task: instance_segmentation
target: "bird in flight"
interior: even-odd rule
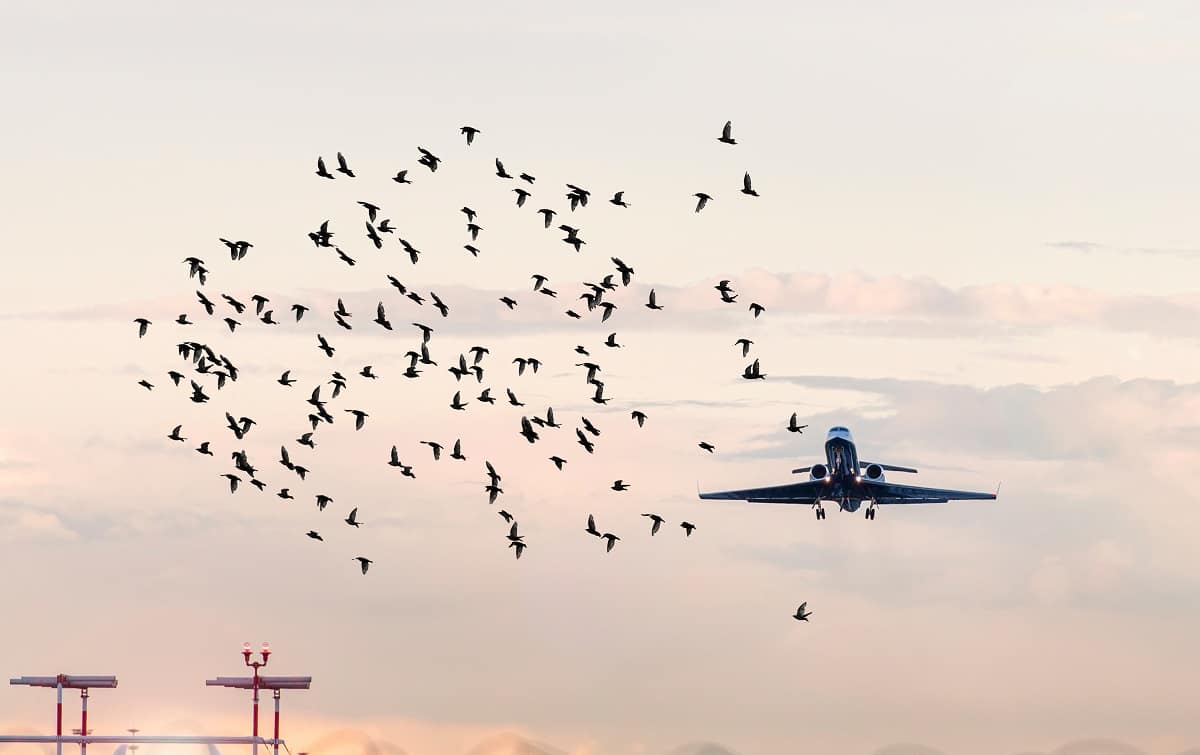
[[[369,566],[374,561],[361,556],[357,556],[352,560],[357,560],[360,564],[362,574],[366,576]]]
[[[133,321],[139,326],[138,333],[140,338],[145,335],[151,322],[145,318],[138,318]]]
[[[758,193],[752,187],[750,174],[746,172],[743,179],[743,188],[741,189],[741,193],[751,196],[758,197]]]
[[[472,144],[476,134],[480,133],[480,130],[469,125],[460,127],[460,131],[466,138],[466,143],[469,147]]]
[[[344,156],[341,152],[337,152],[337,158],[338,166],[337,171],[349,177],[355,177],[354,172],[349,167]]]
[[[695,525],[689,522],[684,521],[679,525],[685,530],[686,536],[690,537],[691,533],[695,529]]]
[[[357,519],[357,514],[358,508],[354,507],[350,512],[346,519],[344,521],[349,525],[355,527],[359,527],[361,523]]]
[[[711,196],[703,192],[699,192],[692,195],[698,199],[698,201],[695,210],[696,214],[700,212],[712,198]]]
[[[662,306],[657,304],[655,290],[651,288],[648,298],[648,302],[644,305],[648,308],[652,310],[661,310],[664,308]]]
[[[790,432],[802,432],[804,428],[808,427],[808,424],[802,425],[797,424],[798,420],[797,413],[793,412],[788,422],[787,429]]]
[[[722,135],[716,139],[720,142],[732,145],[737,144],[736,140],[732,138],[732,121],[727,121],[722,130]]]
[[[645,513],[641,515],[644,517],[650,518],[652,522],[651,535],[653,536],[659,531],[660,527],[665,520],[657,514],[653,513]]]
[[[323,537],[315,530],[310,530],[305,534],[310,538],[319,541],[323,541]]]
[[[806,611],[807,602],[803,602],[798,608],[793,618],[800,621],[808,621],[808,617],[813,613]]]
[[[523,552],[527,546],[524,542],[520,541],[510,541],[509,547],[515,549],[515,555],[516,559],[520,559]]]
[[[628,208],[629,204],[623,200],[624,191],[617,191],[609,201],[613,204],[617,206]]]
[[[615,544],[615,542],[620,540],[620,538],[612,533],[605,533],[599,537],[607,541],[606,552],[611,552]]]
[[[316,175],[329,179],[334,179],[335,177],[327,171],[323,158],[323,157],[318,156]]]
[[[741,338],[736,341],[734,345],[740,345],[742,348],[742,356],[744,357],[748,356],[749,349],[753,342],[749,339]]]
[[[702,441],[697,444],[702,449],[707,451],[712,454],[715,450],[715,446],[705,441]]]

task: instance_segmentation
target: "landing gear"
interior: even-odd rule
[[[874,520],[876,513],[876,504],[872,501],[869,507],[866,508],[864,516],[868,520]]]
[[[818,505],[815,509],[815,513],[817,520],[823,520],[826,518],[826,514],[824,508]]]

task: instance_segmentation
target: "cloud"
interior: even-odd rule
[[[1099,252],[1129,255],[1173,256],[1184,258],[1200,258],[1200,249],[1192,248],[1121,247],[1086,241],[1060,241],[1056,242],[1047,242],[1046,246],[1080,252],[1089,254]]]

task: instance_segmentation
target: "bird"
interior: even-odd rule
[[[507,173],[500,159],[496,157],[495,161],[496,171],[496,175],[501,178],[510,179],[514,177]]]
[[[140,379],[137,384],[147,389],[148,390],[152,390],[155,386],[144,379]]]
[[[797,413],[793,412],[788,422],[787,429],[790,432],[795,432],[799,433],[803,431],[803,429],[808,427],[808,424],[802,425],[797,424],[798,420]]]
[[[355,527],[359,527],[361,523],[357,519],[357,514],[358,508],[356,507],[351,510],[349,514],[344,521],[349,525]]]
[[[534,176],[524,172],[521,172],[518,177],[528,183],[533,184],[536,180]]]
[[[621,539],[617,536],[610,533],[606,533],[600,536],[603,539],[607,541],[606,552],[611,552],[615,544],[615,542]]]
[[[463,461],[467,460],[467,457],[461,452],[461,439],[456,439],[451,451],[450,458]]]
[[[468,223],[467,229],[471,236],[472,241],[476,241],[479,233],[484,228],[474,223]]]
[[[617,348],[621,348],[622,346],[616,342],[616,336],[615,332],[609,335],[606,340],[604,345],[608,347]]]
[[[757,303],[752,303],[749,305],[749,309],[753,314],[756,319],[764,310],[765,312],[765,307]]]
[[[521,429],[520,434],[531,444],[538,440],[539,436],[533,429],[530,420],[526,417],[521,417]]]
[[[806,612],[806,608],[807,602],[801,603],[793,617],[797,620],[802,621],[808,621],[808,617],[813,614],[810,612]]]
[[[603,397],[604,383],[599,381],[593,381],[595,388],[594,394],[591,398],[592,401],[599,404],[606,404],[611,399]]]
[[[709,452],[709,453],[713,453],[715,450],[715,446],[705,441],[698,442],[698,447]]]
[[[700,212],[712,198],[709,194],[701,192],[693,194],[698,200],[695,210],[696,214]]]
[[[690,536],[692,532],[695,528],[695,525],[689,522],[684,521],[680,523],[681,528],[685,529],[686,536]]]
[[[305,534],[310,538],[319,541],[323,541],[323,537],[315,530],[310,530]]]
[[[457,410],[465,410],[466,404],[462,402],[461,397],[461,392],[457,391],[456,392],[450,404],[450,408]]]
[[[758,197],[759,195],[752,187],[750,174],[746,172],[743,179],[743,188],[741,189],[741,193],[751,196]]]
[[[290,370],[285,370],[277,380],[278,383],[284,386],[289,386],[293,385],[296,381],[290,378]]]
[[[138,318],[133,321],[139,326],[138,332],[139,338],[143,337],[148,332],[148,327],[153,323],[145,318]]]
[[[461,126],[460,131],[466,138],[466,143],[469,147],[472,143],[476,134],[480,133],[480,130],[471,126]]]
[[[382,239],[374,227],[370,222],[366,222],[367,236],[373,243],[376,249],[382,249]]]
[[[434,306],[439,312],[443,318],[448,317],[449,312],[449,308],[440,298],[437,294],[431,291],[430,296]]]
[[[179,435],[182,425],[176,425],[171,432],[167,437],[172,440],[183,442],[187,440],[186,438]]]
[[[507,511],[503,509],[497,512],[500,517],[507,523],[511,523],[514,519],[512,515]]]
[[[741,338],[736,341],[734,345],[740,345],[742,348],[742,356],[744,357],[748,356],[749,348],[754,342],[745,338]]]
[[[510,405],[520,407],[526,406],[523,402],[520,402],[514,393],[511,389],[506,389],[506,391]]]
[[[619,492],[627,490],[630,486],[622,480],[618,479],[612,484],[611,489]]]
[[[727,121],[722,130],[722,135],[717,140],[723,143],[733,145],[737,143],[735,139],[732,138],[731,132],[732,126],[731,121]]]
[[[558,470],[561,471],[566,460],[558,456],[552,456],[548,459],[553,462]]]
[[[406,170],[402,170],[397,172],[396,176],[393,177],[392,180],[398,183],[405,184],[411,184],[412,182],[407,179],[406,175],[408,171]]]
[[[317,169],[315,172],[318,176],[329,179],[334,179],[335,177],[327,171],[323,158],[319,156],[317,163]]]
[[[304,314],[309,308],[302,304],[296,304],[291,305],[291,309],[295,314],[295,321],[298,322],[301,320]]]
[[[584,531],[599,538],[600,534],[596,528],[593,515],[589,514],[587,527]]]
[[[373,561],[367,558],[361,556],[357,556],[352,560],[356,560],[360,563],[362,575],[366,575],[370,564],[374,563]]]
[[[227,473],[220,476],[227,478],[229,482],[231,494],[236,492],[239,481],[240,483],[240,478],[236,475]]]
[[[648,302],[644,305],[648,308],[652,310],[661,310],[664,308],[662,306],[657,304],[656,299],[655,290],[651,289],[649,293]]]
[[[517,207],[523,207],[526,200],[531,194],[527,191],[521,188],[516,188],[512,191],[517,194]]]
[[[203,455],[207,455],[212,456],[214,455],[209,448],[209,441],[203,441],[195,450],[199,453]]]
[[[323,511],[326,506],[334,500],[331,497],[324,494],[316,494],[315,499],[319,510]]]
[[[584,425],[584,429],[593,435],[598,437],[600,435],[600,431],[585,417],[581,417],[582,424]]]
[[[498,300],[505,304],[508,309],[510,310],[514,309],[517,304],[515,300],[507,296],[498,298],[500,299]]]
[[[429,168],[431,172],[436,172],[438,166],[441,161],[441,159],[437,157],[427,150],[419,146],[418,149],[422,156],[418,159],[418,163],[424,165]]]
[[[645,513],[641,515],[644,517],[650,518],[652,522],[651,535],[653,536],[659,531],[660,527],[665,520],[659,515],[652,513]]]
[[[317,338],[318,338],[319,349],[323,351],[326,355],[328,357],[332,358],[335,351],[334,347],[330,346],[326,339],[322,335],[318,334]]]
[[[766,375],[761,373],[760,370],[759,360],[757,358],[752,364],[747,366],[744,371],[742,377],[745,379],[765,379]]]
[[[346,160],[341,152],[337,152],[337,157],[338,167],[336,170],[341,173],[350,177],[355,177],[355,175],[347,164]]]
[[[353,414],[355,417],[355,427],[356,431],[362,429],[365,423],[365,418],[369,416],[365,411],[356,409],[344,409],[345,412]]]
[[[550,228],[553,218],[556,214],[556,212],[550,209],[539,209],[537,212],[543,215],[545,228]]]
[[[232,261],[237,261],[243,259],[246,255],[249,248],[255,246],[251,243],[243,240],[235,241],[230,241],[221,237],[219,240],[226,245],[230,252]]]
[[[628,203],[623,200],[624,191],[617,191],[609,201],[611,203],[617,206],[624,207],[629,207]]]
[[[186,313],[181,313],[177,318],[175,322],[181,325],[190,325],[195,324],[188,320]]]
[[[377,313],[374,322],[375,322],[385,329],[389,331],[393,329],[391,323],[387,318],[383,302],[378,302],[377,307]]]
[[[510,541],[509,547],[515,549],[515,556],[518,560],[527,546],[524,542],[518,541]]]
[[[518,534],[518,523],[513,520],[510,530],[509,534],[507,537],[508,540],[515,542],[523,540],[523,536]]]
[[[474,257],[478,257],[480,250],[476,247],[470,244],[466,244],[462,247],[467,251]]]
[[[639,428],[643,426],[647,418],[646,414],[639,410],[633,410],[631,413],[631,417],[638,423]]]
[[[430,447],[435,461],[439,460],[443,447],[441,444],[431,441],[419,441],[419,443]],[[396,453],[396,447],[393,445],[392,452],[392,461],[388,463],[394,466],[400,466]]]

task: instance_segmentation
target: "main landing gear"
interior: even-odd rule
[[[826,517],[826,513],[823,507],[818,504],[815,508],[815,513],[817,520],[824,520]]]
[[[868,520],[874,521],[876,513],[876,505],[873,500],[870,505],[865,510],[864,516]]]

